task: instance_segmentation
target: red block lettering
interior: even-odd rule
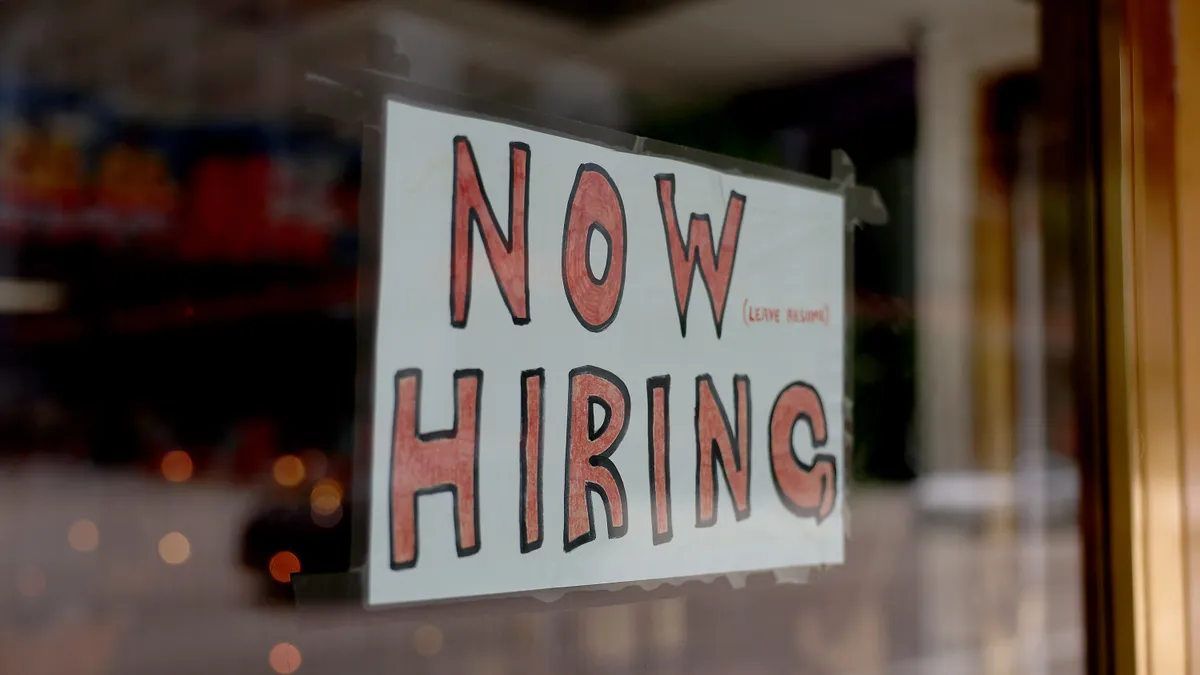
[[[598,164],[581,164],[569,200],[564,226],[562,268],[564,286],[570,307],[581,325],[593,332],[601,332],[611,324],[619,308],[624,289],[626,258],[626,218],[620,194],[608,173]],[[592,236],[597,233],[606,240],[608,258],[602,275],[596,276],[588,259]]]
[[[669,419],[670,375],[647,379],[647,391],[649,418],[648,429],[650,484],[652,500],[653,541],[655,545],[670,542],[673,536],[672,523],[670,469],[669,465],[670,449],[670,424]]]
[[[590,366],[573,369],[570,374],[566,458],[564,550],[569,551],[596,538],[594,519],[589,495],[594,492],[600,496],[606,509],[609,538],[619,538],[626,533],[628,526],[626,518],[627,504],[626,490],[619,471],[610,458],[621,442],[627,430],[630,410],[630,397],[627,387],[616,375],[599,368]],[[604,421],[597,426],[593,406],[601,407],[606,413]]]
[[[823,404],[817,390],[807,383],[797,382],[787,386],[776,399],[772,411],[769,429],[769,440],[772,474],[778,495],[785,506],[795,514],[802,517],[815,517],[819,524],[833,512],[837,497],[837,470],[835,457],[825,453],[817,453],[811,465],[806,464],[797,457],[792,442],[793,429],[803,419],[810,426],[813,448],[822,448],[828,440]]]
[[[711,218],[706,214],[691,214],[686,248],[682,242],[674,200],[675,178],[674,174],[659,174],[656,178],[661,213],[665,232],[681,332],[686,337],[688,311],[695,270],[699,267],[715,324],[717,337],[721,337],[724,315],[735,261],[746,197],[731,190],[726,210],[719,249],[714,251]]]
[[[749,380],[745,375],[734,376],[734,399],[737,418],[737,432],[735,436],[724,408],[716,394],[711,375],[701,375],[696,379],[696,414],[695,418],[697,463],[696,486],[696,514],[698,527],[709,527],[716,523],[716,504],[717,482],[714,461],[720,465],[733,499],[736,520],[740,521],[750,516],[750,403]]]
[[[465,328],[471,301],[473,250],[473,226],[477,226],[483,240],[484,248],[503,299],[515,325],[524,325],[530,322],[527,247],[528,176],[530,164],[530,150],[527,144],[515,142],[510,144],[510,204],[507,236],[501,231],[494,212],[480,178],[478,166],[470,142],[466,137],[460,136],[454,138],[454,183],[452,197],[451,266],[451,288],[450,301],[451,325],[456,328]]]
[[[544,388],[545,372],[543,368],[523,372],[521,390],[521,450],[520,469],[521,477],[519,518],[521,537],[521,553],[528,553],[541,547],[543,540],[542,478],[544,427]]]
[[[478,492],[479,412],[483,373],[476,369],[455,372],[455,423],[452,429],[423,433],[419,433],[421,374],[419,369],[398,371],[395,382],[396,393],[391,484],[392,569],[407,569],[416,565],[419,550],[417,532],[418,501],[421,496],[447,491],[453,495],[456,506],[454,517],[457,553],[461,558],[479,551],[479,511],[476,499]]]

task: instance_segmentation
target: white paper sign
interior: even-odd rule
[[[391,101],[386,110],[381,269],[376,350],[367,605],[381,605],[837,563],[843,560],[844,199],[836,194],[731,175],[678,161],[627,153],[523,128]]]

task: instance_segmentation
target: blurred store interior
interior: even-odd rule
[[[1012,0],[845,0],[836,3],[771,0],[398,0],[9,0],[0,14],[0,673],[293,672],[275,647],[295,649],[305,672],[395,672],[397,660],[419,664],[420,672],[779,672],[779,662],[806,664],[806,673],[1083,672],[1071,333],[1073,305],[1065,233],[1047,230],[1039,213],[1039,14],[1037,3]],[[356,130],[305,110],[305,74],[370,67],[380,35],[395,41],[413,80],[424,85],[827,177],[832,150],[844,149],[888,205],[890,222],[854,233],[853,535],[846,565],[787,592],[735,588],[706,600],[667,600],[569,613],[569,619],[476,617],[440,624],[335,618],[300,628],[288,613],[290,572],[344,572],[349,554],[356,347],[355,307],[361,149]],[[703,623],[716,611],[780,617],[774,628]],[[818,624],[805,607],[842,606],[835,625]]]

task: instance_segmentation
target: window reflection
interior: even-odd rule
[[[0,468],[0,672],[130,674],[168,672],[384,673],[402,668],[431,673],[1050,673],[1083,672],[1073,392],[1070,380],[1072,289],[1062,233],[1041,220],[1037,154],[1052,142],[1039,136],[1037,10],[1033,3],[787,2],[780,0],[682,0],[647,3],[412,2],[405,8],[354,0],[311,2],[73,0],[14,4],[0,14]],[[662,587],[654,596],[619,594],[585,607],[548,601],[538,612],[505,608],[367,615],[342,602],[296,612],[293,574],[344,573],[352,561],[358,224],[361,154],[357,129],[306,112],[304,73],[340,73],[379,63],[379,32],[395,39],[391,64],[421,84],[826,177],[833,149],[845,149],[856,162],[859,182],[880,190],[892,220],[855,232],[851,517],[845,566],[766,577]]]

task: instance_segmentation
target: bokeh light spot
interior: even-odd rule
[[[431,657],[436,655],[441,651],[443,644],[443,636],[442,631],[435,626],[429,625],[422,625],[414,632],[413,639],[413,644],[416,651],[421,655],[427,657]]]
[[[193,463],[191,457],[186,451],[180,450],[175,450],[165,454],[161,462],[161,470],[163,475],[168,481],[177,483],[186,482],[191,478],[193,471]]]
[[[282,551],[275,554],[270,560],[268,565],[270,574],[274,580],[280,583],[289,583],[291,580],[291,575],[301,571],[301,565],[300,561],[296,555],[289,551]]]
[[[299,651],[294,645],[287,643],[278,643],[270,650],[269,657],[269,663],[273,671],[281,675],[289,675],[296,672],[299,668],[301,664],[301,656]]]
[[[173,565],[178,565],[184,563],[190,556],[190,543],[184,535],[178,532],[171,532],[162,537],[158,546],[159,553],[164,562]]]
[[[70,527],[68,531],[68,543],[75,550],[81,552],[91,552],[96,550],[99,545],[99,532],[97,526],[91,521],[87,519],[81,519],[75,521]]]
[[[311,506],[314,513],[324,516],[332,515],[340,508],[343,495],[342,487],[335,479],[327,478],[318,482],[311,492],[310,499]]]
[[[294,455],[284,455],[276,460],[273,469],[273,475],[276,482],[281,485],[287,487],[293,487],[301,483],[305,477],[305,468],[302,460]]]

